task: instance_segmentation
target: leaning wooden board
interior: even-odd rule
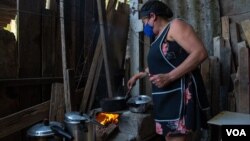
[[[249,48],[246,47],[246,45],[245,41],[238,43],[239,51],[239,67],[238,71],[239,85],[239,92],[237,96],[236,95],[237,101],[236,99],[237,107],[237,112],[246,113],[250,113],[250,106],[249,101],[250,101],[249,97],[250,92],[249,87],[249,71],[250,67],[249,62]]]

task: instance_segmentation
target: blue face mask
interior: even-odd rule
[[[144,29],[144,34],[149,37],[151,38],[154,37],[153,28],[154,27],[148,24],[145,25],[143,31]]]

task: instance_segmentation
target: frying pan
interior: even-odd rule
[[[131,97],[130,96],[131,89],[130,89],[125,93],[127,94],[123,97],[124,96],[117,96],[109,98],[105,98],[100,101],[100,106],[101,104],[102,111],[108,112],[112,112],[124,110],[127,108],[127,103],[126,105],[127,100]]]

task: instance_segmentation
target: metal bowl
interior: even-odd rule
[[[138,95],[140,96],[135,96],[130,98],[127,103],[128,107],[129,105],[129,109],[131,112],[138,113],[143,113],[147,111],[152,101],[152,98],[148,96],[144,95]]]

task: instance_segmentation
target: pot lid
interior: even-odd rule
[[[138,95],[140,96],[135,96],[130,98],[128,101],[128,103],[133,104],[145,104],[151,102],[152,98],[151,100],[151,97],[144,95]]]
[[[50,121],[44,121],[43,123],[39,123],[31,127],[27,132],[27,133],[29,136],[40,137],[44,137],[51,136],[55,134],[51,128],[51,126],[57,126],[62,128],[64,126],[61,123],[53,121],[49,122]]]
[[[75,124],[79,123],[83,121],[88,121],[89,120],[89,116],[85,114],[80,114],[80,112],[69,112],[65,114],[65,122],[70,123],[74,123]]]

